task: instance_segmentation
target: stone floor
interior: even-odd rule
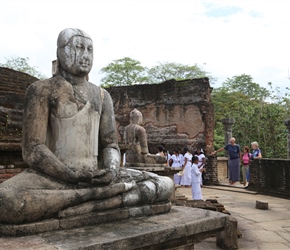
[[[270,250],[275,250],[290,249],[290,201],[287,199],[278,198],[259,194],[247,190],[241,185],[235,187],[224,185],[222,186],[203,186],[202,189],[203,199],[217,199],[219,203],[223,204],[228,212],[238,220],[238,228],[242,234],[242,236],[238,241],[240,250],[251,249]],[[215,244],[216,240],[214,236],[206,239],[200,243],[196,244],[194,248],[196,250],[211,250],[218,249]],[[268,202],[269,210],[259,210],[255,208],[257,199],[259,201]],[[180,188],[177,190],[189,199],[191,199],[191,188]]]

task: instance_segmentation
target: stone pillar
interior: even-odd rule
[[[234,118],[225,118],[221,120],[223,121],[222,122],[224,126],[225,136],[225,145],[227,145],[228,144],[230,139],[232,136],[232,125],[233,125],[235,121],[234,122]],[[226,150],[225,152],[225,156],[228,157],[228,154]]]
[[[238,249],[238,223],[237,219],[232,216],[229,216],[227,223],[224,230],[222,232],[218,232],[216,236],[216,244],[219,248],[224,249]]]
[[[290,119],[286,119],[284,123],[287,128],[288,132],[287,141],[287,158],[290,159]]]

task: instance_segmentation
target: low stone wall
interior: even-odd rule
[[[281,197],[290,198],[290,160],[284,159],[270,159],[264,158],[266,159],[252,160],[250,167],[250,181],[248,189],[250,190],[257,191],[260,193]]]

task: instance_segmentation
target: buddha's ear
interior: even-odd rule
[[[59,59],[55,59],[57,60],[53,60],[52,63],[52,76],[60,75],[59,74]]]

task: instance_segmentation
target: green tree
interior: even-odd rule
[[[221,121],[223,118],[230,117],[235,119],[235,123],[233,126],[233,135],[241,146],[248,145],[253,141],[258,141],[262,150],[263,157],[276,158],[286,158],[287,154],[287,131],[284,122],[289,114],[289,107],[290,101],[286,92],[282,97],[279,87],[272,91],[272,84],[269,82],[269,89],[262,87],[258,84],[253,82],[252,77],[248,75],[240,75],[228,79],[223,83],[222,87],[214,89],[212,93],[212,100],[214,105],[215,117],[215,149],[224,146],[224,142],[220,140],[221,135],[225,135]]]
[[[169,62],[165,62],[161,63],[160,61],[159,65],[153,67],[148,70],[148,73],[149,83],[158,83],[166,81],[175,78],[173,79],[179,80],[195,78],[208,77],[214,82],[214,78],[210,77],[208,72],[205,71],[200,67],[197,64],[193,65],[184,65],[179,63]]]
[[[142,66],[140,62],[136,60],[132,59],[128,57],[124,57],[124,58],[116,60],[115,60],[111,63],[105,67],[101,69],[101,72],[106,74],[106,76],[101,79],[101,86],[105,87],[116,86],[126,86],[136,84],[141,84],[147,81],[147,78],[145,74],[146,72],[146,68]]]
[[[270,92],[266,88],[262,87],[257,83],[253,82],[253,78],[249,75],[243,74],[242,75],[234,76],[231,78],[227,78],[225,82],[224,82],[222,86],[228,90],[228,92],[238,92],[247,96],[254,99],[265,99],[270,96]]]
[[[9,68],[14,70],[26,73],[35,77],[39,79],[43,79],[48,78],[38,70],[35,66],[33,67],[29,65],[29,58],[27,57],[24,58],[20,57],[11,57],[9,58],[4,58],[6,59],[6,63],[2,64],[1,62],[0,65],[2,67],[4,67]]]

